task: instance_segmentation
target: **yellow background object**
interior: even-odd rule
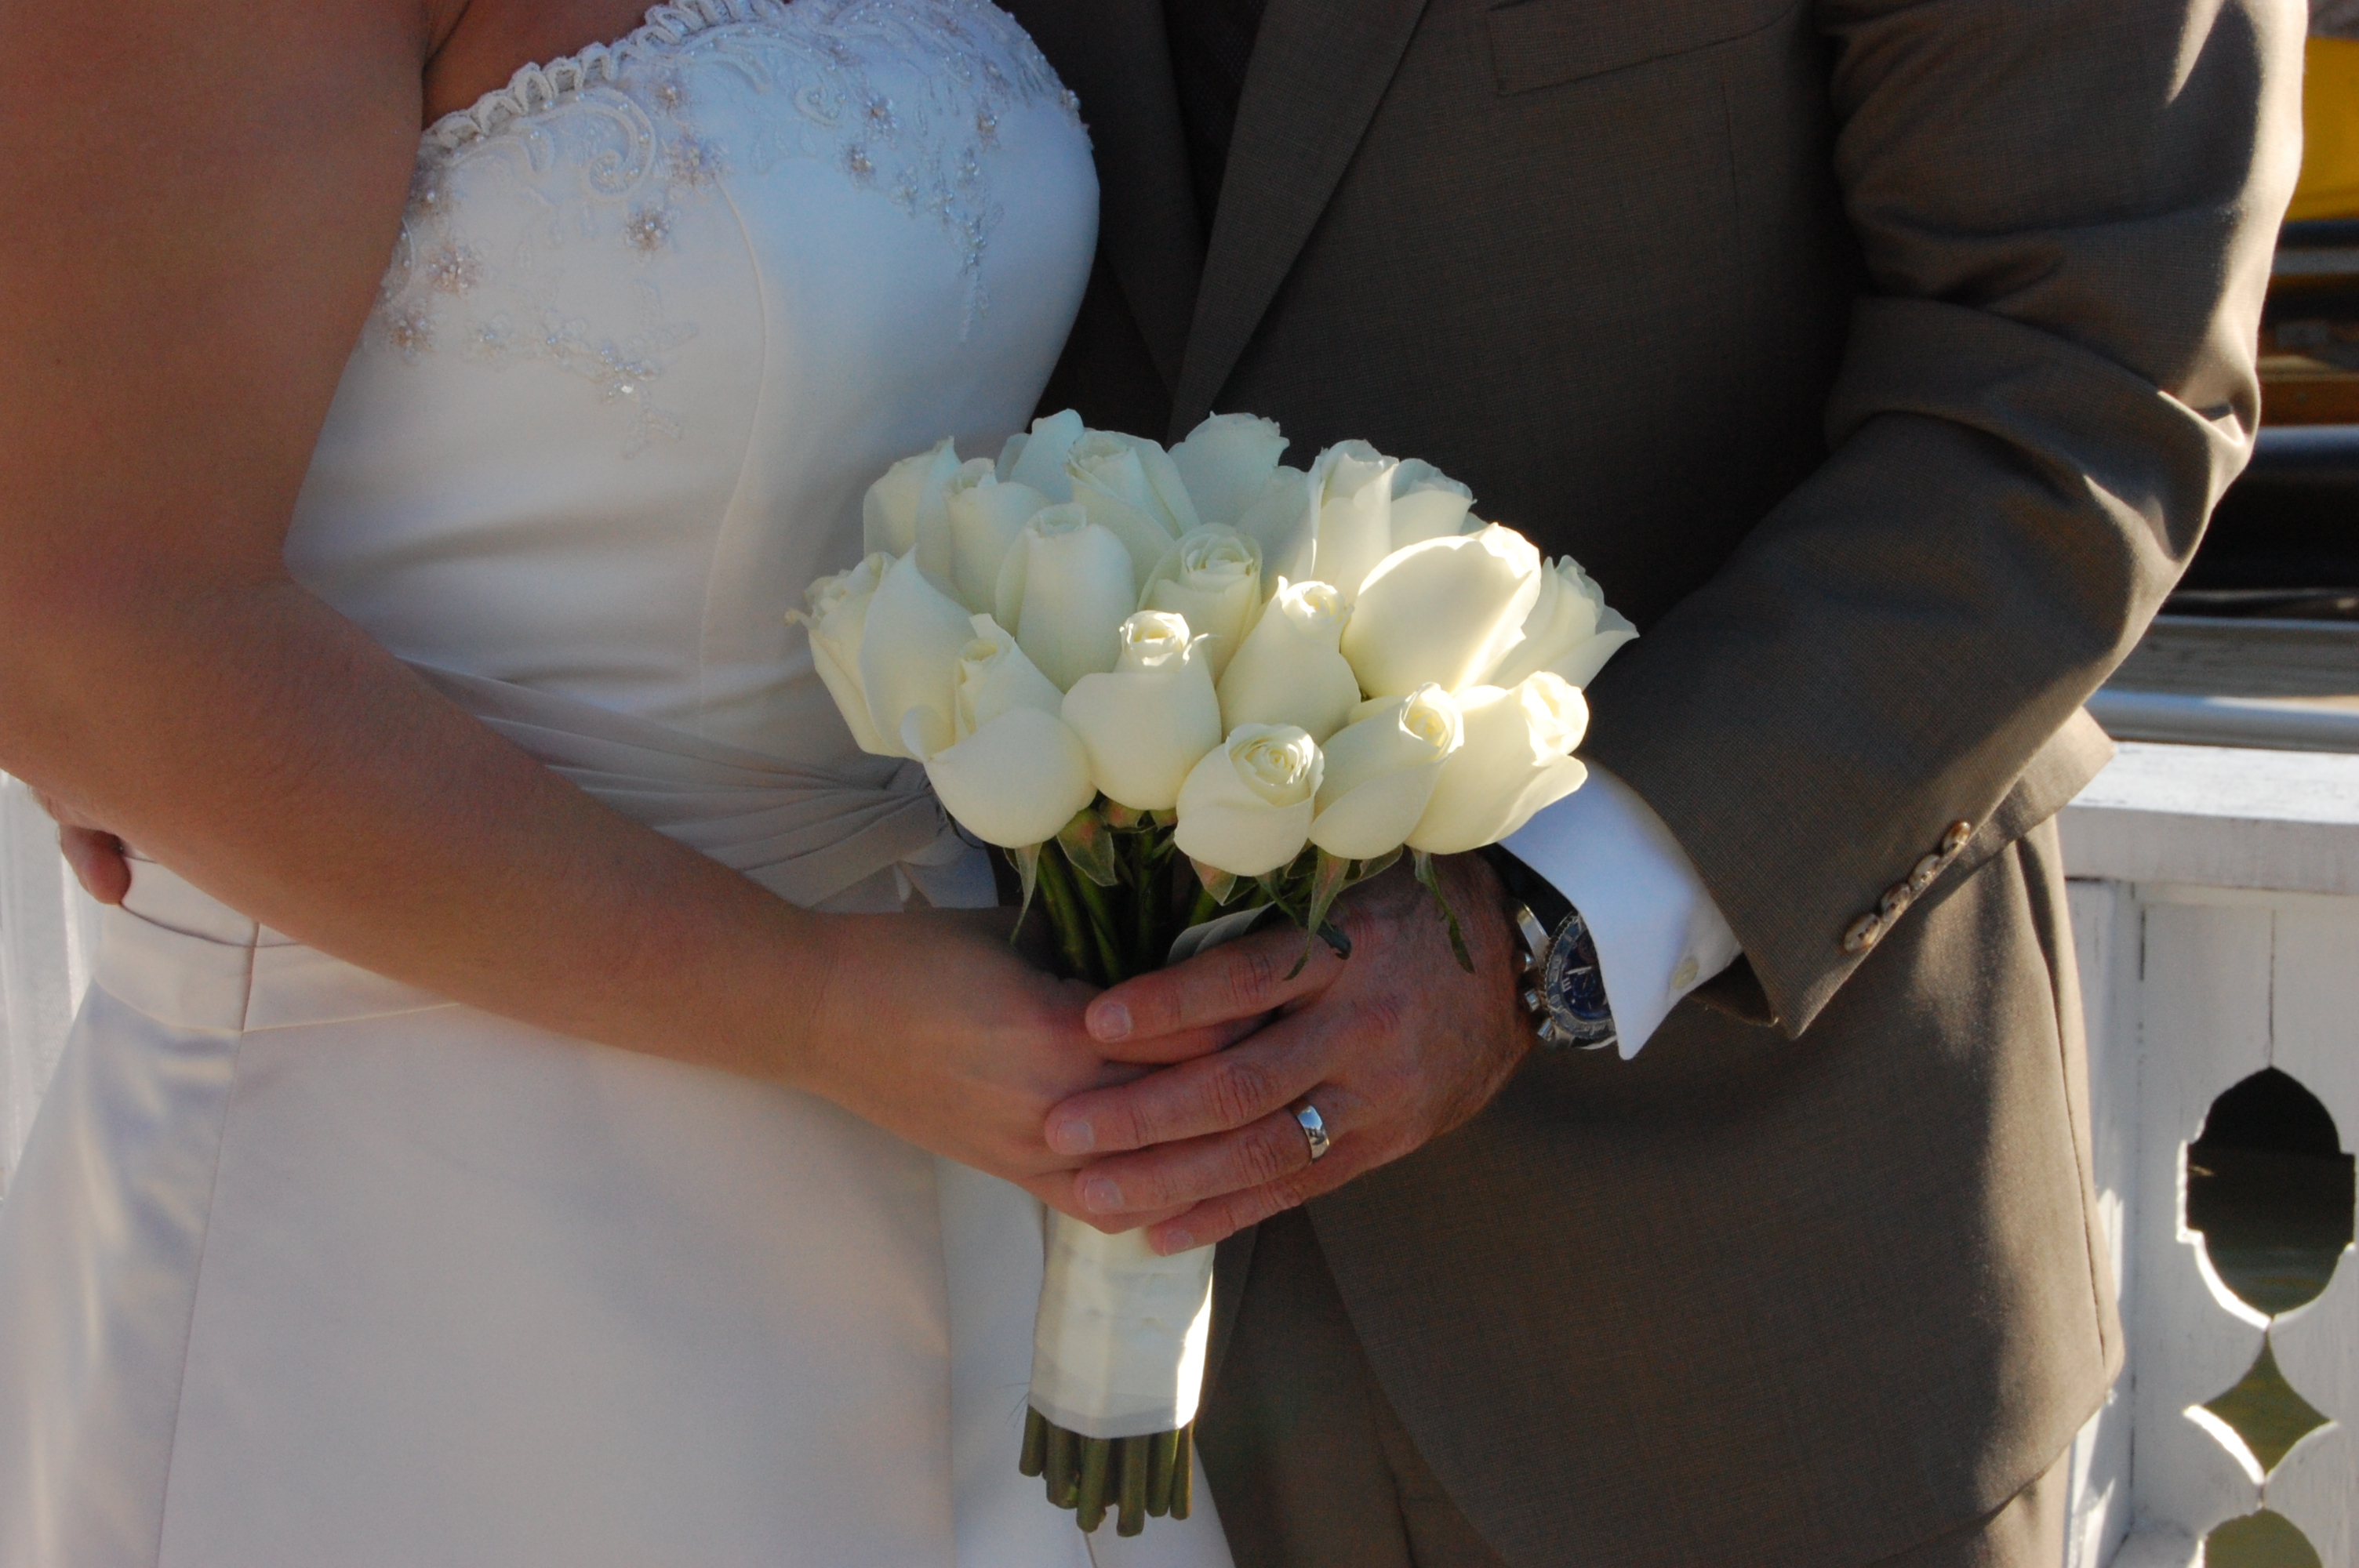
[[[2315,37],[2307,39],[2304,98],[2305,152],[2300,178],[2288,217],[2293,221],[2359,217],[2359,39]]]

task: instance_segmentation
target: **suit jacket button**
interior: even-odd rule
[[[1940,850],[1943,855],[1953,856],[1962,849],[1973,836],[1974,829],[1973,823],[1962,820],[1952,823],[1946,831],[1940,842]]]
[[[1921,895],[1937,878],[1943,866],[1942,856],[1929,855],[1919,860],[1912,871],[1908,882],[1913,895]]]
[[[1877,914],[1870,914],[1860,916],[1845,931],[1842,939],[1842,948],[1847,954],[1857,954],[1864,952],[1877,941],[1882,933],[1883,922]]]
[[[1877,913],[1883,922],[1888,923],[1895,920],[1907,909],[1912,899],[1911,892],[1906,883],[1897,883],[1886,891],[1880,899]]]

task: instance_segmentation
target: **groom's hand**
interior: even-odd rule
[[[1262,1029],[1227,1050],[1168,1067],[1124,1087],[1077,1095],[1050,1111],[1047,1138],[1060,1154],[1098,1157],[1073,1175],[1073,1203],[1058,1205],[1114,1230],[1181,1208],[1150,1227],[1150,1243],[1165,1254],[1214,1242],[1408,1152],[1470,1119],[1496,1094],[1535,1040],[1516,995],[1515,947],[1496,877],[1479,858],[1458,855],[1439,863],[1475,967],[1471,976],[1455,960],[1439,909],[1403,866],[1353,892],[1337,907],[1353,955],[1341,961],[1321,942],[1297,974],[1306,938],[1291,926],[1264,932],[1109,989],[1089,1004],[1085,1024],[1109,1056],[1122,1057],[1127,1044],[1266,1017]],[[1308,1098],[1333,1141],[1315,1165],[1293,1108]]]

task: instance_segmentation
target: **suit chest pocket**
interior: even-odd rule
[[[1767,27],[1797,8],[1801,0],[1510,0],[1485,13],[1493,75],[1498,93],[1513,94],[1564,84],[1734,41]]]

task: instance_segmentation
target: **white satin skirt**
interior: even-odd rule
[[[536,1031],[381,979],[255,926],[153,863],[140,863],[127,906],[108,914],[93,984],[0,1216],[0,1568],[1228,1568],[1229,1557],[1200,1474],[1196,1517],[1131,1541],[1084,1537],[1015,1471],[1042,1259],[1040,1209],[1021,1190],[929,1155],[812,1097]]]

